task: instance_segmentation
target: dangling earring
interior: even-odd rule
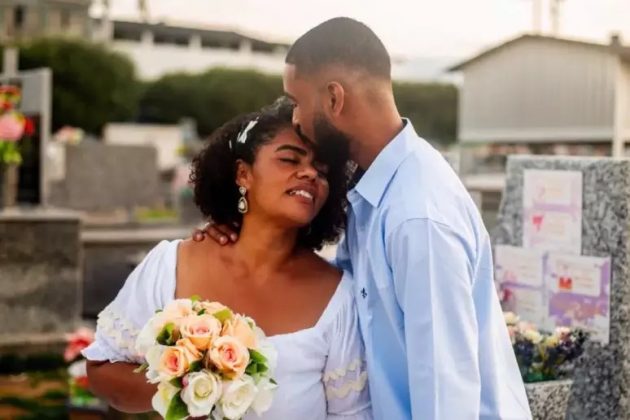
[[[238,211],[242,214],[246,214],[248,211],[248,202],[246,198],[247,189],[245,187],[241,186],[239,188],[239,192],[241,195],[240,199],[238,201]]]

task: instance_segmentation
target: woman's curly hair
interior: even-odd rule
[[[237,203],[240,197],[236,181],[237,160],[241,159],[248,164],[253,164],[260,147],[274,138],[281,130],[292,127],[292,115],[293,107],[288,100],[281,98],[272,105],[257,112],[239,116],[226,123],[212,134],[205,148],[193,159],[190,180],[194,190],[194,200],[203,215],[217,223],[241,227],[242,216],[237,209]],[[297,245],[304,248],[317,250],[326,244],[335,242],[344,230],[346,221],[346,196],[348,184],[347,162],[330,151],[326,157],[316,151],[316,160],[328,166],[329,197],[310,225],[301,229],[298,236]],[[256,125],[249,131],[246,142],[236,142],[237,137],[254,118],[258,120]]]

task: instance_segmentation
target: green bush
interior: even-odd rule
[[[99,134],[105,123],[112,121],[130,121],[136,116],[140,85],[136,79],[134,65],[126,56],[110,51],[104,46],[76,40],[50,38],[34,40],[19,46],[19,67],[23,70],[46,67],[51,68],[53,73],[53,85],[52,104],[53,108],[52,123],[53,131],[65,125],[80,127],[90,133]]]
[[[456,87],[450,84],[428,83],[394,83],[394,92],[399,110],[402,115],[410,118],[418,134],[435,143],[445,145],[455,142],[457,134],[457,104],[458,92]]]
[[[282,94],[282,79],[278,76],[271,76],[248,70],[213,69],[201,74],[175,74],[167,75],[148,85],[140,102],[140,121],[162,123],[176,123],[183,117],[190,117],[196,120],[200,135],[206,136],[230,119],[239,114],[256,110],[272,102]]]

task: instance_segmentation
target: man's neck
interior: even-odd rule
[[[374,116],[362,120],[372,122],[361,125],[361,133],[354,137],[355,144],[351,145],[351,154],[353,159],[359,166],[362,170],[366,171],[373,162],[382,151],[404,128],[404,123],[397,111],[394,109],[386,115]]]

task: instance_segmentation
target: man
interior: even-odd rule
[[[349,194],[348,225],[346,235],[338,249],[336,265],[353,273],[362,335],[365,342],[369,380],[375,419],[531,419],[523,384],[512,349],[493,282],[493,269],[490,240],[474,203],[454,172],[438,152],[416,134],[410,122],[399,115],[392,90],[390,58],[381,41],[366,25],[348,18],[335,18],[317,26],[298,39],[288,52],[283,80],[286,96],[295,103],[294,124],[303,136],[323,147],[347,148],[352,159],[364,174]],[[224,227],[212,226],[207,232],[218,241],[226,243],[231,232]]]

